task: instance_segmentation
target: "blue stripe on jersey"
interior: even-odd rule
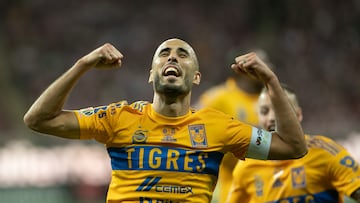
[[[136,191],[150,191],[152,187],[158,183],[161,179],[161,177],[154,177],[150,176],[148,177],[147,177],[143,183],[138,187]],[[143,188],[146,186],[146,187],[144,190]]]
[[[298,196],[291,197],[280,199],[281,200],[266,202],[269,203],[280,203],[284,202],[291,203],[338,203],[339,201],[339,195],[337,191],[335,190],[330,190],[326,191],[314,194],[309,194]]]
[[[186,172],[203,174],[218,175],[219,165],[223,157],[223,153],[219,152],[209,152],[189,150],[180,148],[160,146],[140,146],[118,148],[112,147],[107,149],[111,159],[112,170],[158,170],[167,171]]]

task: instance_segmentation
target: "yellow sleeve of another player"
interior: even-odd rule
[[[250,183],[251,184],[247,179],[248,175],[244,174],[245,170],[245,168],[244,161],[238,161],[233,171],[233,175],[232,184],[227,199],[227,203],[234,203],[241,202],[245,203],[250,201],[251,196],[247,191],[247,186],[248,188]]]
[[[329,173],[332,177],[332,182],[338,191],[348,196],[350,196],[356,189],[360,188],[360,170],[358,162],[353,158],[345,148],[338,144],[334,141],[328,138],[322,138],[327,142],[328,146],[332,146],[333,148],[337,148],[341,150],[332,158],[329,163],[328,167]]]

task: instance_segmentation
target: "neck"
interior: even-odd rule
[[[186,115],[189,111],[190,107],[190,93],[184,96],[175,96],[163,95],[156,93],[155,92],[152,105],[154,110],[158,113],[162,115],[170,117],[174,117]]]

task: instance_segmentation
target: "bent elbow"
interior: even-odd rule
[[[308,150],[306,146],[304,149],[299,151],[299,152],[295,154],[294,159],[298,159],[304,157],[308,152]]]
[[[292,155],[292,159],[298,159],[303,157],[308,153],[308,149],[306,143],[302,144],[298,144],[301,145],[295,148],[294,149]]]
[[[272,138],[272,147],[273,147],[268,157],[272,160],[279,160],[298,159],[303,157],[308,153],[308,149],[307,142],[304,135],[300,135],[295,139],[288,140],[284,140],[279,134],[274,133]],[[294,138],[294,136],[291,137]]]
[[[40,132],[41,132],[42,127],[45,121],[46,120],[42,120],[40,116],[35,115],[30,112],[28,112],[24,115],[23,120],[24,124],[29,128],[35,131]]]
[[[24,124],[29,128],[35,130],[38,122],[36,120],[34,116],[33,116],[28,112],[24,115],[23,120]]]

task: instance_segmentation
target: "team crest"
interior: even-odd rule
[[[196,125],[189,125],[188,127],[190,136],[191,144],[192,142],[192,147],[203,148],[208,147],[208,145],[206,135],[205,128],[203,124],[198,124]]]
[[[291,175],[293,188],[305,188],[306,184],[306,178],[305,169],[302,165],[301,167],[293,168],[291,170]]]
[[[141,143],[142,144],[146,143],[147,137],[148,137],[147,134],[148,131],[144,130],[137,130],[132,137],[132,143],[135,144]]]

